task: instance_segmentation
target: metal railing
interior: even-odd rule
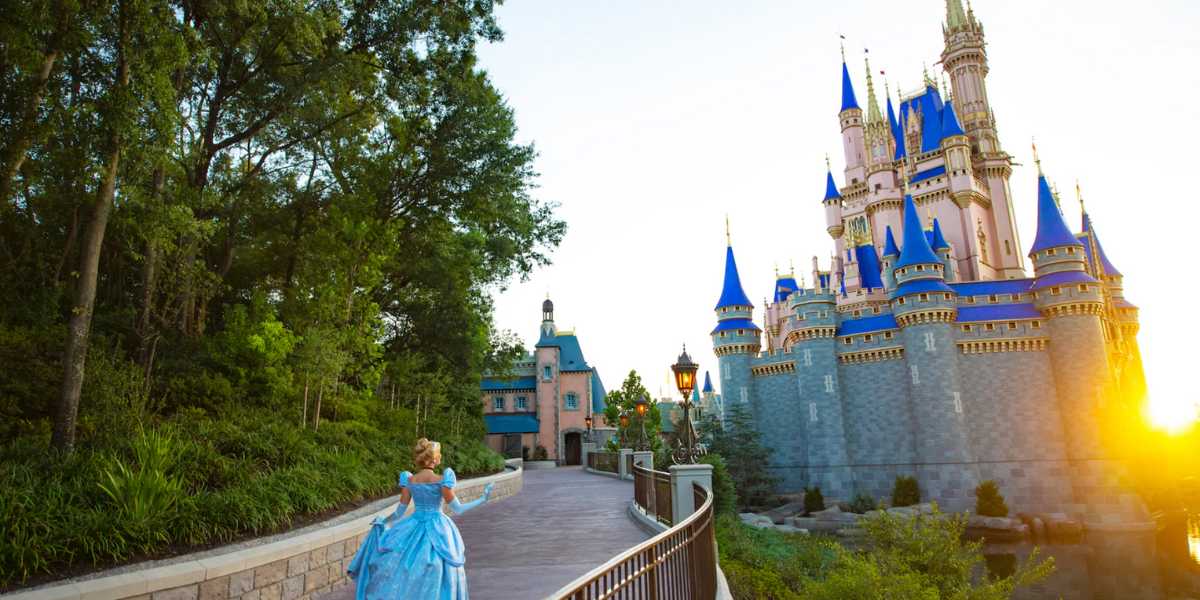
[[[634,462],[634,455],[631,453],[626,455],[626,468],[625,472],[629,474],[633,474]]]
[[[669,474],[635,465],[633,469],[634,481],[634,495],[635,503],[650,517],[669,526],[674,522],[672,494],[672,487]]]
[[[590,452],[588,455],[588,467],[594,470],[612,473],[618,473],[619,461],[619,454],[611,452]]]
[[[716,568],[717,562],[712,501],[710,490],[693,483],[694,502],[699,509],[673,527],[619,555],[564,587],[549,597],[559,600],[714,600],[716,596]]]

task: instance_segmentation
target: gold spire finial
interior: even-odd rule
[[[794,277],[795,275],[794,261],[793,259],[789,259],[789,269],[792,276]]]
[[[1042,170],[1038,153],[1035,139],[1031,138],[1031,143],[1034,161],[1037,167],[1039,175],[1042,174]]]
[[[839,42],[840,47],[842,62],[844,63],[846,62],[845,53],[844,43],[845,37],[844,35],[839,35],[841,41]]]
[[[1075,184],[1075,189],[1078,201],[1080,205],[1081,211],[1084,214],[1086,214],[1086,210],[1081,192],[1080,184],[1078,179],[1076,179]]]
[[[774,270],[776,278],[777,279],[779,279],[779,269],[778,264],[776,261],[774,264]]]
[[[730,232],[729,217],[727,213],[725,217],[727,245],[731,247],[731,237]]]
[[[932,231],[933,225],[933,217],[932,210],[931,206],[927,205],[926,209],[927,217],[927,229]]]
[[[830,159],[828,152],[825,155],[825,160],[827,168],[827,170],[831,172],[831,168]]]
[[[923,75],[924,83],[927,87],[933,83],[927,69],[927,65],[923,60],[922,66],[923,70]]]

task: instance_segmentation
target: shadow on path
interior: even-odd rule
[[[515,496],[482,506],[455,519],[466,544],[466,565],[470,595],[473,600],[538,600],[648,537],[626,513],[633,491],[631,482],[587,473],[579,467],[524,471],[523,490]],[[353,588],[347,586],[317,600],[353,600]]]

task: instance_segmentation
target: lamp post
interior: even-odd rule
[[[644,395],[639,397],[635,403],[636,410],[639,416],[641,425],[641,436],[638,449],[644,451],[649,449],[645,426],[645,418],[648,408],[648,400]]]
[[[592,434],[593,416],[589,415],[585,417],[585,424],[586,428],[585,437],[585,442],[592,442]]]
[[[677,442],[677,446],[672,453],[672,460],[677,464],[694,464],[705,452],[704,448],[698,445],[695,433],[691,420],[691,394],[695,387],[695,377],[698,366],[687,353],[685,344],[683,350],[676,363],[671,367],[675,377],[676,385],[683,398],[681,406],[683,410],[682,431]]]
[[[619,416],[620,430],[620,446],[625,448],[625,442],[626,432],[629,422],[629,416],[626,411],[622,411]]]

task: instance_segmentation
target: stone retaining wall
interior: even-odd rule
[[[119,568],[80,579],[61,582],[0,596],[4,600],[303,600],[350,584],[346,569],[375,518],[392,514],[399,495],[331,520],[335,524],[323,523],[256,545],[241,544],[171,560]],[[464,502],[480,497],[485,484],[494,483],[493,500],[515,495],[522,489],[523,471],[521,459],[510,459],[506,472],[486,477],[460,480],[455,493]]]

